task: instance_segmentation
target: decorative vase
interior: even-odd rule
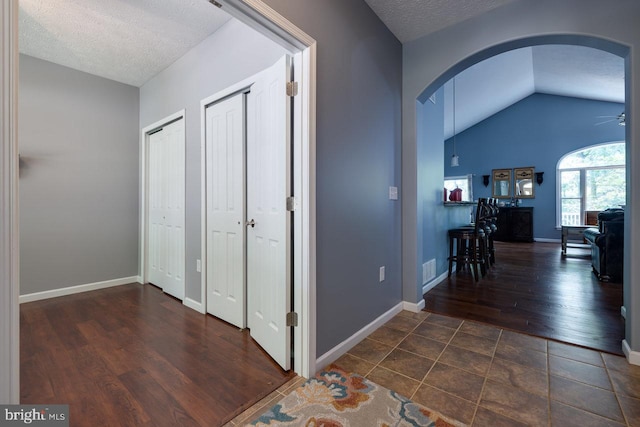
[[[450,192],[449,199],[451,201],[458,201],[456,202],[462,201],[462,189],[458,188],[456,188]]]

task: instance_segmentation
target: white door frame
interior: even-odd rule
[[[259,0],[221,0],[225,11],[280,44],[300,51],[301,61],[296,61],[296,78],[300,85],[299,98],[295,102],[302,114],[296,116],[294,135],[299,135],[300,151],[294,156],[294,167],[295,191],[298,196],[299,208],[294,214],[295,228],[294,252],[301,255],[295,258],[294,273],[295,310],[300,313],[299,326],[294,330],[295,353],[294,370],[307,378],[316,372],[316,282],[315,157],[316,41]],[[0,272],[0,355],[0,401],[19,404],[19,276],[18,175],[17,115],[18,107],[18,0],[0,1],[0,64],[2,68],[0,84],[0,186]]]
[[[186,111],[183,109],[141,129],[140,148],[140,196],[139,200],[140,206],[140,226],[139,241],[140,263],[139,269],[140,273],[140,283],[147,283],[149,274],[148,270],[149,266],[148,257],[149,250],[148,245],[149,230],[148,229],[148,195],[149,169],[148,164],[149,146],[149,134],[156,130],[180,119],[185,120],[183,140],[186,133]]]
[[[315,110],[316,88],[316,41],[259,0],[221,0],[223,10],[245,23],[287,49],[293,58],[295,80],[298,82],[299,92],[294,99],[294,111],[292,140],[293,176],[293,195],[297,204],[293,214],[293,266],[292,285],[294,297],[294,309],[298,316],[298,326],[293,330],[294,354],[293,370],[300,375],[306,377],[314,375],[316,370],[316,278],[315,162]],[[247,89],[255,79],[255,75],[201,101],[201,158],[204,163],[204,117],[206,105],[237,92]],[[202,306],[206,307],[206,274],[203,262],[202,279]],[[206,207],[204,199],[201,203],[203,211],[200,217],[205,218],[204,211]],[[206,253],[205,240],[203,235],[202,258]],[[203,163],[200,172],[204,174],[205,167]],[[202,230],[206,230],[206,224],[202,223]]]

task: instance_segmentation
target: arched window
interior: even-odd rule
[[[619,207],[625,204],[626,197],[625,164],[625,142],[617,142],[588,147],[565,155],[558,163],[557,171],[558,181],[558,216],[557,220],[558,226],[565,225],[584,225],[588,211],[600,211],[612,207]]]

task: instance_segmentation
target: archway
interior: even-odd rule
[[[413,98],[411,112],[405,109],[404,126],[403,178],[406,194],[416,194],[415,203],[405,201],[405,213],[403,273],[405,278],[403,291],[405,300],[411,301],[416,289],[420,300],[422,284],[419,280],[422,262],[430,257],[425,257],[424,243],[419,240],[425,236],[422,222],[427,218],[438,217],[438,200],[431,195],[441,191],[441,185],[439,180],[428,188],[420,188],[425,179],[421,176],[417,165],[437,171],[439,167],[436,162],[442,163],[443,153],[437,150],[429,150],[433,161],[420,159],[419,144],[425,127],[420,119],[428,103],[427,101],[444,83],[463,70],[487,58],[518,48],[549,44],[561,44],[591,47],[617,55],[625,60],[625,84],[626,90],[625,111],[629,111],[631,102],[630,95],[631,61],[629,55],[629,46],[599,37],[584,35],[555,34],[551,35],[525,37],[496,44],[470,54],[445,68],[439,74],[432,78],[425,77],[421,88],[416,87],[420,80],[414,78],[414,89],[418,89]],[[632,248],[625,243],[625,249],[624,304],[627,311],[626,326],[626,339],[623,343],[623,348],[630,360],[637,358],[638,354],[629,347],[634,333],[632,318],[629,314],[636,304],[631,289],[632,267],[629,266]],[[630,176],[633,159],[629,154],[633,143],[631,139],[633,124],[629,122],[625,128],[627,152],[627,182],[631,181]],[[440,246],[436,258],[447,260],[445,250],[439,237],[432,235],[430,242]],[[446,235],[447,224],[442,224],[440,229],[436,228],[431,232]],[[627,210],[632,211],[632,197],[627,196]],[[415,158],[415,163],[407,164],[407,158]],[[410,180],[410,189],[406,188]],[[461,50],[469,48],[465,45]],[[440,263],[438,271],[442,271]],[[424,194],[430,194],[423,199]]]

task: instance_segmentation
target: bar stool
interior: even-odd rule
[[[493,265],[491,262],[491,252],[493,237],[495,231],[492,225],[492,211],[489,199],[482,199],[483,201],[482,211],[479,219],[475,220],[480,222],[479,226],[482,228],[485,234],[484,239],[484,268],[483,273],[486,273],[486,269]]]
[[[454,261],[456,264],[456,272],[461,271],[466,265],[470,268],[476,281],[479,281],[480,273],[486,276],[486,242],[485,225],[486,199],[479,199],[476,211],[476,219],[473,227],[461,227],[448,230],[449,244],[449,260],[448,276],[451,277]],[[455,244],[456,250],[455,256],[453,250]]]
[[[495,263],[495,258],[494,235],[498,230],[497,225],[497,219],[499,211],[498,202],[496,198],[490,198],[488,202],[488,215],[487,222],[491,228],[491,232],[488,238],[488,252],[490,265],[493,266]]]
[[[495,224],[497,221],[497,210],[492,209],[492,204],[497,208],[497,199],[488,198],[490,199],[480,198],[478,202],[474,223],[459,228],[474,230],[475,222],[477,222],[480,229],[484,231],[484,264],[482,270],[482,276],[486,275],[486,269],[490,267],[494,264],[491,259],[492,250],[494,253],[493,244],[493,235],[497,229]]]

